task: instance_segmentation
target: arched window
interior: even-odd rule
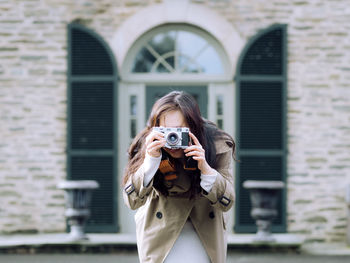
[[[151,107],[156,99],[172,90],[183,90],[193,95],[199,104],[203,116],[208,117],[208,90],[213,90],[215,81],[232,81],[230,70],[229,61],[221,44],[211,35],[207,32],[203,30],[193,26],[181,24],[165,24],[151,30],[142,35],[134,44],[130,49],[123,67],[123,78],[125,82],[138,83],[145,85],[146,105],[145,118],[147,118]],[[222,115],[219,111],[214,118],[223,126]],[[222,95],[218,96],[218,104]],[[131,123],[133,130],[135,126]]]
[[[237,156],[240,161],[236,166],[236,185],[237,199],[235,232],[254,232],[256,229],[254,221],[250,215],[251,206],[248,191],[242,188],[244,180],[286,180],[286,159],[287,149],[286,130],[287,62],[287,40],[286,25],[275,25],[259,33],[251,40],[243,51],[238,64],[236,77],[237,85],[237,118],[236,132],[237,146]],[[278,218],[274,222],[273,232],[286,232],[286,208],[285,191],[280,198]]]
[[[174,29],[169,31],[160,32],[153,36],[148,40],[137,54],[134,62],[132,66],[132,72],[136,73],[140,72],[144,73],[148,72],[169,73],[175,72],[182,73],[196,73],[219,74],[224,73],[224,69],[219,55],[213,46],[203,37],[193,32],[187,31],[183,29]]]
[[[87,231],[100,232],[117,231],[117,220],[116,209],[117,205],[115,201],[117,183],[115,177],[117,160],[116,151],[117,147],[116,132],[116,115],[115,108],[117,77],[115,64],[109,48],[97,34],[79,24],[73,23],[68,26],[68,78],[67,147],[67,178],[73,180],[96,180],[101,187],[93,193],[91,216],[87,225]]]
[[[165,25],[151,31],[142,36],[137,42],[137,46],[132,48],[134,54],[129,56],[130,60],[127,64],[129,73],[134,74],[176,74],[197,75],[201,74],[212,75],[225,75],[229,70],[227,59],[225,55],[220,50],[222,49],[216,40],[204,31],[194,27],[179,25]]]

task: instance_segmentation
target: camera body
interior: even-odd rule
[[[164,133],[164,137],[166,141],[165,147],[171,149],[184,149],[188,147],[190,139],[189,134],[189,128],[185,127],[179,128],[159,127],[154,127],[153,130]]]

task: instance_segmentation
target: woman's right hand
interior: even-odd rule
[[[160,132],[152,130],[150,134],[147,136],[145,141],[146,147],[146,152],[152,157],[158,158],[161,154],[161,148],[165,146],[166,141],[164,137],[164,134]]]

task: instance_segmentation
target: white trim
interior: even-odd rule
[[[127,163],[127,151],[130,145],[130,96],[135,95],[137,96],[138,109],[137,120],[137,133],[145,127],[145,118],[144,114],[145,110],[145,85],[137,83],[128,83],[120,82],[118,86],[118,138],[119,143],[118,156],[118,165],[119,169],[118,174],[118,185],[122,185],[121,184],[122,177]],[[118,210],[120,229],[120,233],[135,233],[136,229],[134,221],[134,216],[135,212],[126,207],[123,203],[122,191],[118,191],[119,195],[117,200],[120,200],[118,207],[119,211]]]
[[[216,99],[217,95],[222,95],[224,99],[223,102],[223,114],[224,130],[234,138],[235,138],[236,109],[235,104],[236,100],[235,95],[236,94],[235,90],[235,86],[232,81],[227,83],[210,83],[208,87],[208,119],[216,123]],[[228,233],[232,233],[232,231],[234,224],[234,216],[235,210],[231,209],[226,213],[227,219],[226,228]],[[232,172],[235,179],[235,163],[233,163]]]
[[[234,130],[235,120],[235,94],[234,90],[235,86],[232,81],[227,83],[210,83],[208,89],[209,105],[208,110],[209,114],[208,115],[208,119],[216,123],[216,99],[217,95],[222,95],[224,99],[223,104],[223,112],[224,130],[232,136],[234,137],[235,129]]]
[[[227,21],[218,14],[208,8],[198,4],[191,3],[186,0],[182,1],[167,1],[164,3],[150,6],[137,12],[123,23],[118,29],[114,35],[111,46],[116,56],[119,72],[121,72],[122,66],[129,50],[136,40],[149,30],[161,25],[172,23],[190,24],[201,28],[211,34],[222,45],[230,64],[229,68],[232,80],[234,74],[237,62],[244,43],[237,30]]]
[[[206,85],[210,82],[232,82],[232,76],[224,75],[214,75],[190,74],[190,75],[175,73],[166,73],[162,74],[150,73],[144,74],[128,74],[122,75],[123,81],[130,83],[134,82],[137,83],[148,83],[146,84],[158,83],[187,84],[193,83],[194,84],[206,84]]]

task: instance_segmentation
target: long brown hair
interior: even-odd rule
[[[234,141],[231,136],[221,130],[218,129],[215,124],[202,118],[199,107],[195,99],[190,94],[180,91],[173,91],[157,100],[153,106],[145,128],[135,137],[128,151],[128,163],[125,170],[123,180],[123,185],[125,185],[128,180],[137,170],[143,163],[145,155],[145,139],[151,131],[154,126],[159,126],[161,116],[170,111],[179,110],[183,115],[191,131],[197,138],[205,151],[207,163],[214,169],[216,168],[216,157],[215,140],[219,138],[224,138],[229,141],[230,146],[233,148],[233,153],[235,146]],[[191,192],[197,192],[200,187],[199,185],[200,181],[200,176],[194,176],[194,181],[192,181]],[[157,184],[161,192],[165,192],[158,177]]]

